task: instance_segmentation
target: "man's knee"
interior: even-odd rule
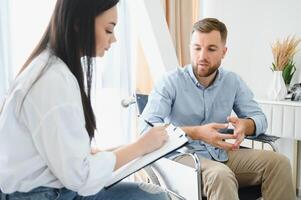
[[[278,166],[279,170],[283,171],[285,173],[291,172],[291,167],[290,160],[285,156],[281,154],[277,153],[275,154],[277,154],[277,158],[275,160],[275,165]]]
[[[207,170],[207,172],[202,174],[204,184],[208,184],[214,186],[228,184],[233,184],[237,187],[236,188],[238,187],[237,179],[236,181],[235,174],[226,166],[223,167],[215,168]]]
[[[269,152],[268,159],[267,157],[268,165],[268,169],[266,170],[271,170],[277,168],[281,171],[288,172],[292,171],[291,170],[291,167],[289,159],[285,156],[279,153],[273,152]]]

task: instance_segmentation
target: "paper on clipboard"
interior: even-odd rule
[[[168,140],[166,141],[162,147],[154,151],[136,159],[132,161],[115,171],[112,175],[112,177],[105,186],[105,188],[108,188],[137,171],[150,164],[163,157],[173,151],[177,150],[188,142],[188,139],[184,131],[178,127],[173,126],[175,125],[170,124],[166,129],[167,132],[169,136]]]

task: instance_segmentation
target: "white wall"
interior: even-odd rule
[[[229,0],[225,1],[217,0],[201,0],[201,17],[216,17],[225,23],[228,28],[228,54],[223,62],[223,66],[239,74],[247,83],[254,93],[257,98],[263,98],[266,96],[267,88],[272,77],[272,73],[270,69],[273,59],[270,46],[277,39],[282,39],[287,36],[295,34],[297,37],[301,37],[301,0],[266,0],[262,1],[258,0]],[[299,51],[295,57],[297,71],[291,83],[301,82],[301,51]],[[281,152],[287,154],[286,150],[290,147],[292,141],[288,141],[280,140],[283,144]],[[299,191],[301,181],[300,170],[297,179]],[[301,156],[299,152],[298,158],[298,169],[301,165]],[[289,158],[294,156],[289,152]],[[299,143],[299,150],[300,152],[301,146]]]
[[[216,17],[223,21],[227,26],[229,32],[228,37],[228,54],[224,61],[224,67],[234,71],[241,75],[254,92],[256,97],[265,97],[267,89],[266,86],[272,78],[272,73],[270,69],[273,59],[270,46],[276,39],[281,39],[295,33],[297,37],[301,37],[301,26],[300,22],[301,16],[301,0],[266,0],[262,1],[258,0],[229,0],[225,1],[217,0],[201,0],[201,17]],[[299,68],[292,82],[301,82],[301,75],[300,71],[301,65],[301,52],[298,52],[295,58],[297,68]]]

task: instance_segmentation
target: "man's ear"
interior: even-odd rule
[[[225,45],[223,48],[223,54],[222,58],[224,58],[227,52],[228,49]]]

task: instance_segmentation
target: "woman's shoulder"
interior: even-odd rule
[[[38,56],[34,58],[31,62],[17,77],[14,84],[19,87],[26,91],[32,87],[36,83],[45,81],[50,83],[48,84],[53,84],[72,83],[77,82],[75,78],[68,68],[66,64],[49,50],[45,50],[38,55]]]
[[[78,83],[75,77],[70,70],[66,64],[59,58],[53,55],[49,58],[49,60],[45,69],[45,74],[42,75],[46,77],[43,78],[48,80],[47,81],[55,80],[59,82],[58,83],[62,84],[63,83],[69,85],[71,85],[77,88],[78,88]]]
[[[23,92],[22,93],[29,96],[36,103],[41,101],[42,105],[46,103],[49,107],[56,105],[63,104],[78,104],[80,101],[80,93],[78,83],[76,79],[67,66],[63,61],[49,51],[45,50],[45,51],[35,58],[28,67],[28,71],[24,73],[24,77],[22,77],[23,80],[19,82],[19,87],[21,87]],[[23,81],[24,85],[21,84]]]
[[[52,54],[50,54],[47,61],[46,62],[42,69],[38,70],[40,71],[38,77],[36,77],[36,80],[32,87],[33,90],[47,90],[50,95],[75,96],[74,95],[78,96],[79,88],[78,83],[75,77],[71,72],[68,67],[61,59],[56,56]]]
[[[11,103],[16,109],[14,110],[19,111],[23,106],[28,108],[35,107],[32,110],[38,111],[38,113],[46,113],[53,108],[62,105],[73,105],[79,108],[81,107],[81,98],[78,84],[75,78],[66,65],[66,64],[56,57],[48,52],[44,51],[33,60],[24,71],[20,74],[11,87],[7,95],[7,99],[11,99]]]

